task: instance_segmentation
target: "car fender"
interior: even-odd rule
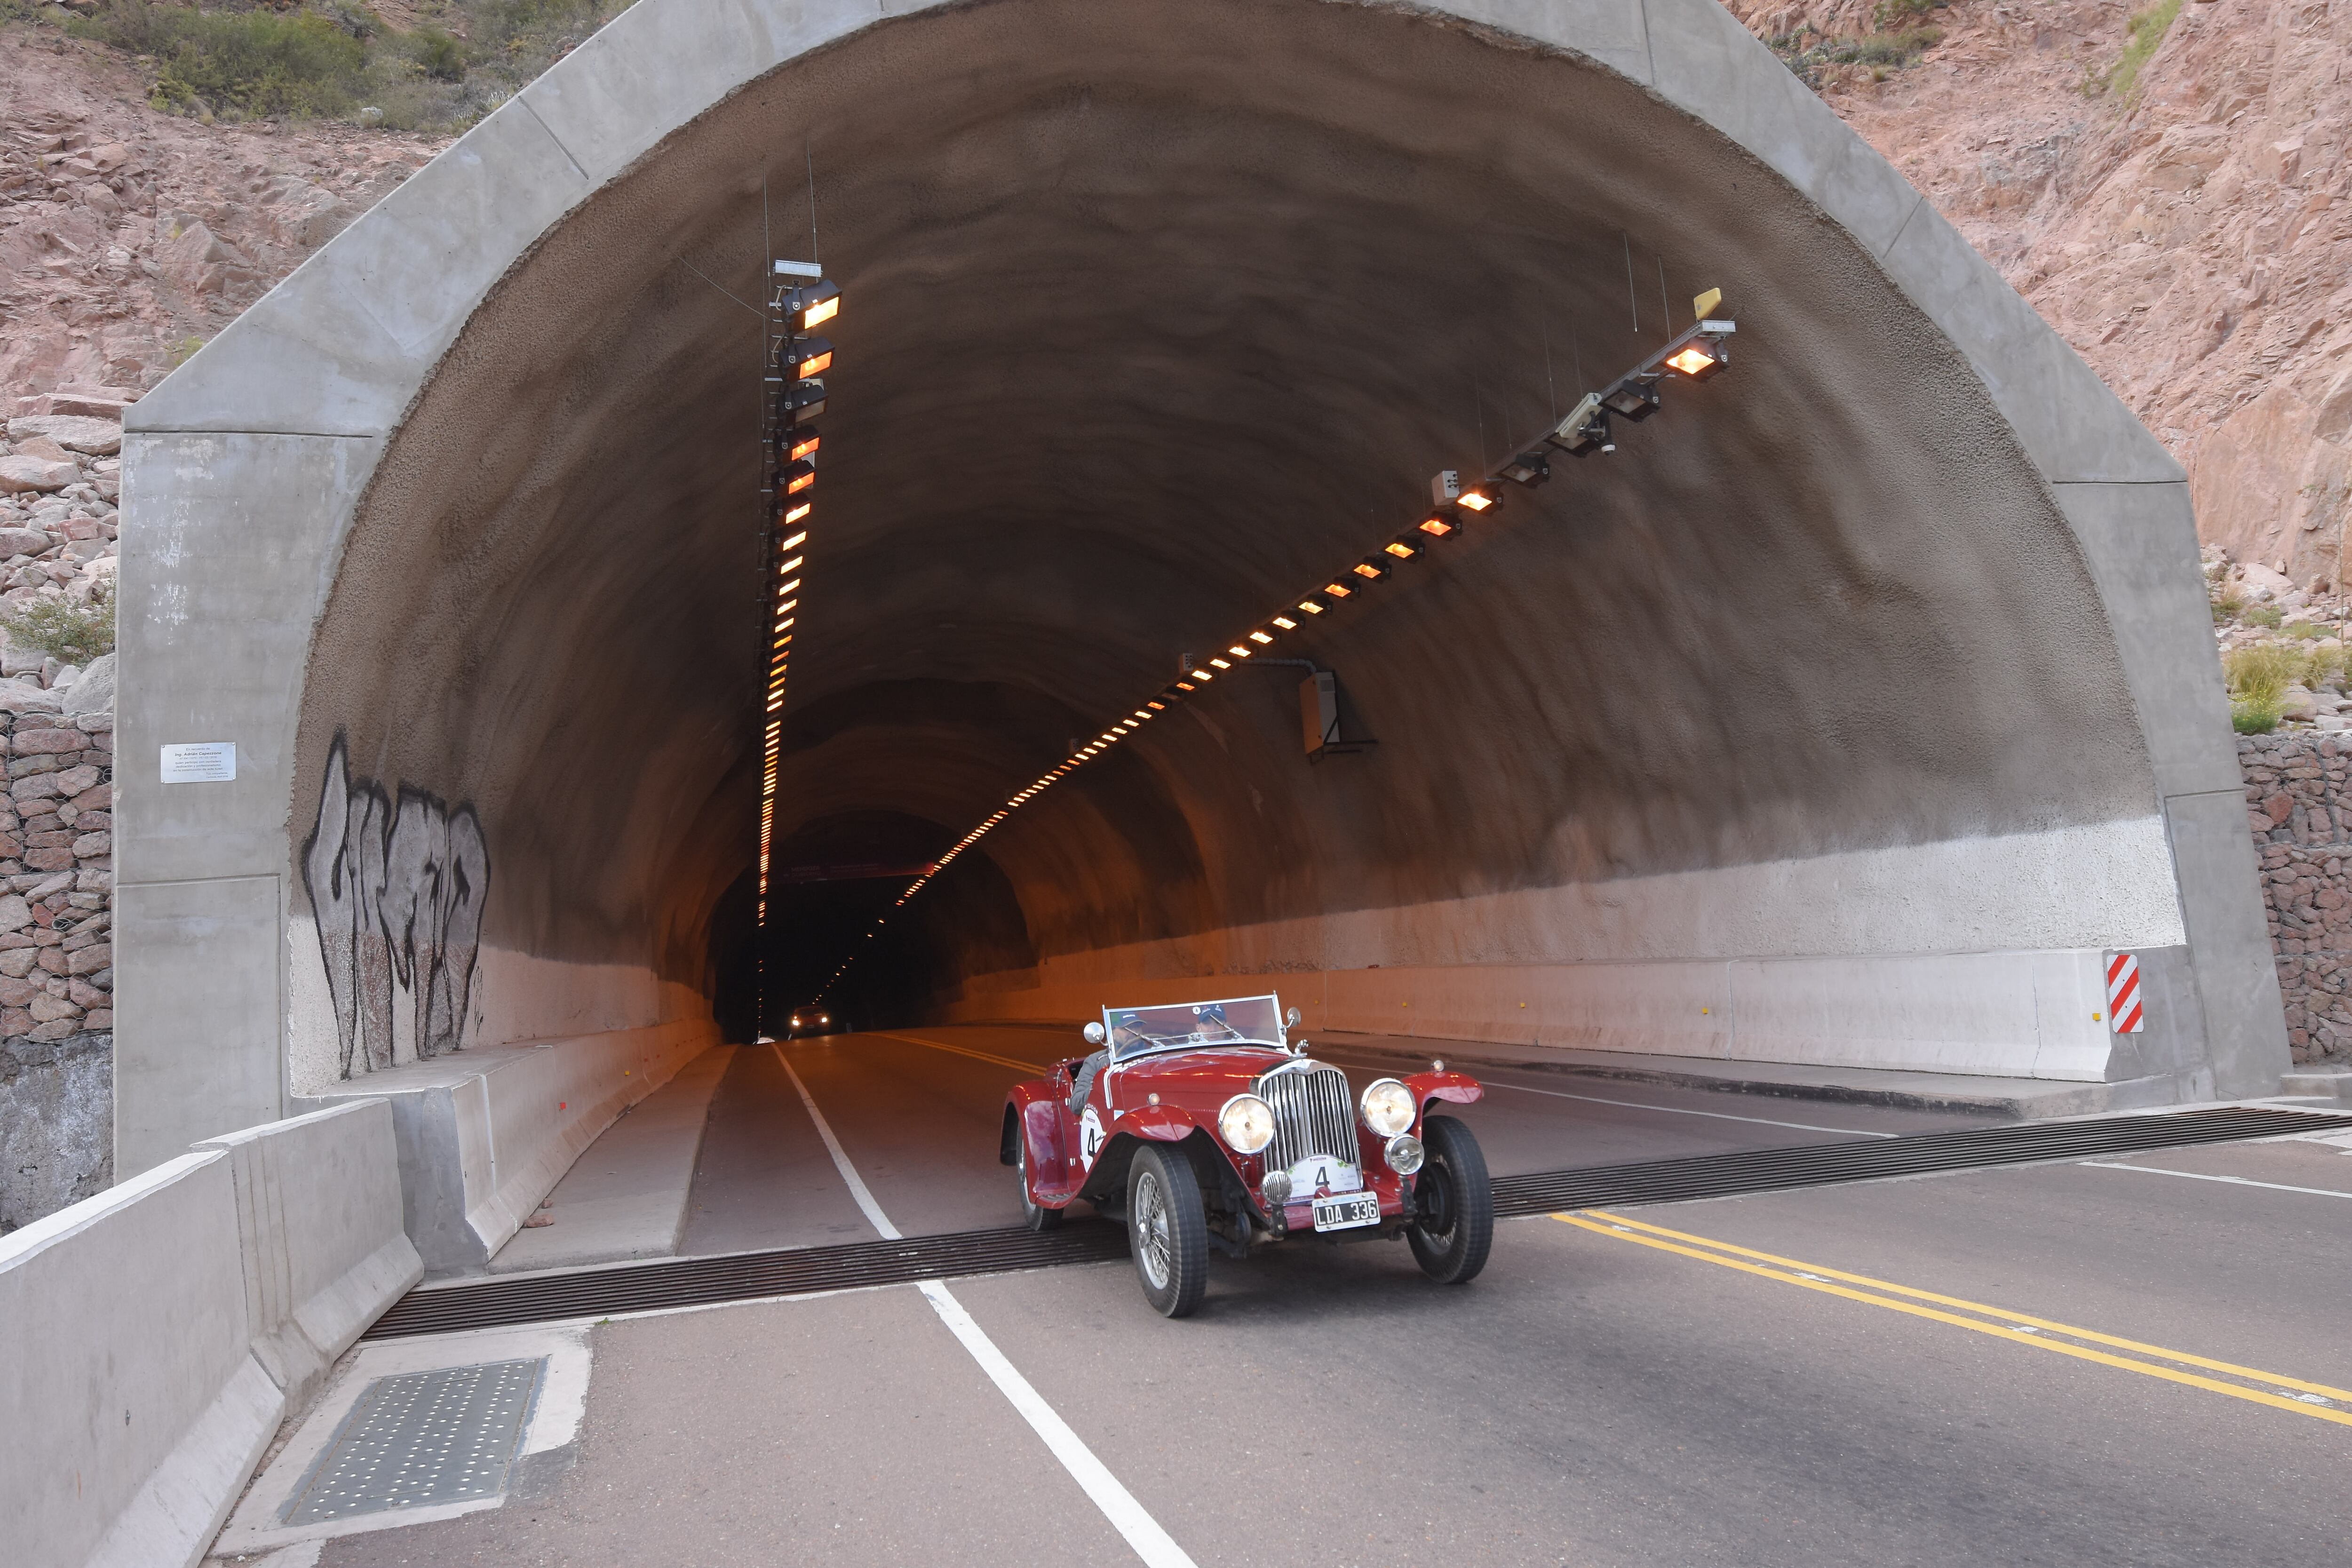
[[[1145,1142],[1183,1145],[1195,1137],[1225,1154],[1189,1112],[1173,1106],[1146,1106],[1118,1116],[1108,1128],[1103,1147],[1075,1195],[1099,1205],[1123,1204],[1128,1170],[1137,1151]]]
[[[1484,1098],[1483,1086],[1468,1075],[1448,1070],[1432,1070],[1409,1075],[1402,1080],[1412,1094],[1423,1118],[1427,1116],[1433,1102],[1442,1101],[1463,1104],[1475,1103]]]
[[[1007,1165],[1017,1164],[1019,1147],[1015,1141],[1025,1136],[1031,1157],[1029,1166],[1033,1198],[1043,1198],[1036,1190],[1038,1175],[1049,1172],[1064,1179],[1054,1185],[1066,1185],[1069,1152],[1067,1109],[1055,1084],[1048,1080],[1030,1080],[1015,1085],[1008,1093],[1001,1139],[1000,1162]]]

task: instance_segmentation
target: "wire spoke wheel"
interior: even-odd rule
[[[1205,1290],[1208,1250],[1206,1218],[1198,1176],[1189,1157],[1181,1149],[1151,1142],[1135,1151],[1128,1176],[1128,1212],[1131,1247],[1145,1298],[1162,1315],[1173,1318],[1186,1316],[1197,1307]]]

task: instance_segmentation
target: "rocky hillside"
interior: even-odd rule
[[[1933,199],[2189,467],[2202,536],[2240,563],[2257,563],[2321,593],[2343,587],[2352,483],[2352,7],[2341,0],[2166,0],[2142,14],[2104,0],[1958,0],[1946,7],[1923,0],[1731,0],[1757,34],[1807,68],[1829,103]]]
[[[151,77],[126,56],[46,24],[20,21],[0,27],[0,414],[12,410],[15,398],[81,383],[144,390],[428,157],[446,140],[320,122],[214,124],[157,111],[146,103]]]

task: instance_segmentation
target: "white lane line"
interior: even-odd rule
[[[2352,1192],[2290,1185],[2219,1174],[2198,1173],[2105,1161],[2084,1161],[2077,1163],[2104,1169],[2129,1171],[2288,1192],[2340,1198],[2352,1198]]]
[[[1895,1132],[1800,1123],[1769,1119],[1657,1105],[1540,1089],[1481,1077],[1480,1083],[1528,1093],[1663,1113],[1694,1116],[1864,1137],[1893,1138],[1901,1135]],[[1355,1065],[1373,1069],[1384,1069],[1384,1063],[1359,1059]],[[1336,1058],[1339,1053],[1326,1052],[1321,1054]]]
[[[944,1323],[1149,1568],[1195,1568],[1195,1564],[994,1344],[943,1283],[925,1280],[918,1288]],[[771,1044],[850,1190],[867,1219],[886,1239],[901,1237],[856,1173],[816,1103],[778,1045]]]

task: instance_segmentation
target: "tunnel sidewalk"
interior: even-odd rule
[[[688,1194],[712,1097],[735,1053],[724,1046],[712,1046],[680,1068],[670,1082],[626,1111],[586,1149],[551,1193],[538,1215],[551,1223],[522,1228],[490,1261],[490,1272],[500,1273],[676,1255],[684,1226]]]
[[[1470,1069],[1480,1066],[1556,1072],[1591,1078],[1922,1110],[1967,1112],[2022,1120],[2041,1120],[2176,1104],[2176,1085],[2167,1078],[2101,1083],[1595,1051],[1561,1047],[1323,1030],[1318,1036],[1367,1054],[1417,1060],[1436,1058]]]

